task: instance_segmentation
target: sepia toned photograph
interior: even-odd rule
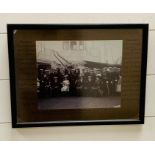
[[[42,110],[53,109],[68,109],[101,108],[121,108],[121,83],[122,75],[121,77],[122,54],[123,40],[93,40],[89,41],[85,40],[66,40],[64,41],[36,41],[37,71],[37,84],[38,104],[38,108]]]

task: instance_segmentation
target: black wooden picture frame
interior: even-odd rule
[[[10,79],[11,104],[12,118],[12,128],[27,127],[35,127],[61,125],[103,125],[126,124],[144,124],[145,102],[146,73],[147,61],[148,31],[148,24],[8,24],[7,27],[8,47],[9,57]],[[88,41],[90,44],[95,42],[106,41],[117,40],[122,40],[122,53],[121,76],[123,80],[121,84],[122,88],[120,98],[120,106],[117,108],[99,108],[94,107],[90,108],[63,108],[49,109],[45,107],[45,109],[38,108],[38,102],[41,102],[37,95],[37,75],[38,75],[36,66],[37,62],[36,53],[36,43],[38,47],[43,43],[49,42],[48,45],[53,46],[52,41],[55,43],[59,43],[65,41],[74,42],[82,41],[87,44]],[[85,102],[82,97],[78,102]],[[94,64],[87,61],[87,65]],[[57,96],[58,101],[61,96]],[[98,100],[93,104],[93,105],[97,104]],[[109,48],[110,43],[107,43]],[[66,102],[68,101],[65,95]],[[105,102],[103,96],[103,102]]]

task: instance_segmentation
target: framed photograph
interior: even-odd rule
[[[144,124],[146,71],[147,57],[148,31],[148,24],[92,24],[88,25],[84,24],[64,25],[12,24],[7,24],[10,74],[11,97],[12,119],[12,127],[27,127],[61,125],[75,125],[130,124]]]

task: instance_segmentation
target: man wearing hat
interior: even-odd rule
[[[60,84],[58,78],[59,77],[54,76],[53,79],[53,83],[51,83],[51,87],[53,96],[59,96],[60,94]]]

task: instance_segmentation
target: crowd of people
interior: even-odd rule
[[[120,67],[103,67],[102,69],[83,67],[82,69],[78,67],[71,66],[68,66],[64,67],[59,67],[55,68],[49,67],[48,68],[42,67],[38,67],[37,88],[37,90],[39,97],[50,97],[71,96],[83,96],[81,97],[88,96],[100,97],[105,96],[112,96],[120,94],[121,90],[121,71]]]

